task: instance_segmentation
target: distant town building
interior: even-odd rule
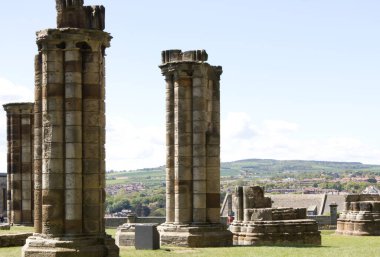
[[[371,186],[366,187],[362,192],[362,194],[373,194],[378,195],[380,194],[380,190],[376,187],[371,185]]]

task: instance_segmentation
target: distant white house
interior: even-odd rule
[[[362,191],[362,194],[380,194],[380,190],[376,187],[372,185],[371,185],[367,187]]]

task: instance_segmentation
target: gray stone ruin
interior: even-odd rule
[[[341,213],[337,222],[337,227],[336,234],[348,235],[361,236],[380,236],[380,195],[372,194],[351,194],[346,196],[345,201],[345,210]]]
[[[306,218],[306,208],[272,208],[272,202],[270,197],[264,197],[264,190],[258,186],[237,186],[235,192],[235,197],[234,201],[236,212],[235,219],[230,226],[230,230],[233,234],[233,245],[258,245],[289,244],[300,244],[321,245],[321,238],[316,221]]]

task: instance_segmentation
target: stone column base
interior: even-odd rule
[[[337,229],[335,233],[341,235],[363,236],[380,236],[380,213],[371,219],[366,220],[362,220],[338,219],[337,225]]]
[[[233,234],[233,245],[271,245],[275,244],[282,245],[300,245],[304,244],[309,245],[321,245],[321,236],[316,221],[312,220],[305,219],[301,220],[292,220],[270,221],[233,222],[229,227]]]
[[[26,244],[22,247],[22,257],[119,257],[119,248],[115,244],[114,240],[109,235],[105,235],[105,237],[75,237],[53,238],[47,238],[39,234],[35,234],[26,240]]]
[[[191,225],[174,225],[165,223],[157,227],[160,234],[160,241],[161,245],[172,245],[186,247],[225,247],[232,246],[232,233],[227,230],[226,226],[222,224]]]
[[[135,246],[135,231],[136,223],[127,223],[118,227],[117,230],[115,237],[115,241],[117,246]]]

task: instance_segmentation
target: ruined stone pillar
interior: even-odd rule
[[[29,225],[33,224],[33,192],[32,188],[33,180],[32,172],[33,156],[33,103],[11,103],[4,105],[4,108],[7,113],[7,130],[8,152],[8,179],[7,177],[8,193],[7,201],[8,209],[8,219],[10,224],[18,224]]]
[[[329,205],[330,209],[330,225],[336,226],[337,224],[338,213],[337,210],[338,205],[334,202]]]
[[[236,212],[235,215],[235,221],[239,221],[240,222],[244,221],[244,211],[243,200],[244,196],[243,191],[243,187],[241,186],[237,186],[235,189],[235,200],[234,200]]]
[[[192,247],[223,246],[232,245],[232,235],[220,222],[220,107],[219,80],[223,69],[219,66],[212,66],[207,63],[207,53],[203,50],[183,52],[179,50],[169,50],[163,52],[161,69],[166,81],[166,109],[167,117],[166,121],[167,149],[166,186],[167,190],[166,223],[160,226],[161,244],[173,244]]]
[[[85,256],[114,257],[118,256],[119,250],[112,239],[105,234],[104,217],[105,189],[105,50],[110,44],[111,36],[104,31],[104,7],[95,6],[93,7],[83,6],[83,1],[57,1],[58,21],[58,29],[41,30],[37,34],[37,44],[40,51],[35,60],[36,80],[35,93],[36,97],[35,110],[35,134],[35,174],[36,210],[35,235],[28,239],[23,249],[23,256],[62,256]],[[71,17],[77,18],[73,24]]]

